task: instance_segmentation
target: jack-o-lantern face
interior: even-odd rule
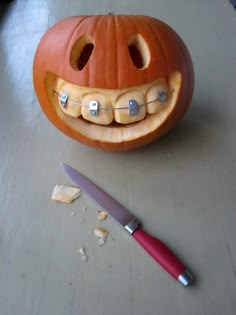
[[[67,18],[59,22],[47,31],[39,43],[34,60],[34,87],[42,109],[53,124],[67,135],[83,143],[96,147],[114,151],[128,150],[147,144],[165,133],[174,126],[183,115],[190,103],[193,91],[193,68],[190,56],[186,47],[178,35],[166,24],[156,19],[145,16],[105,15],[107,16],[80,16]]]

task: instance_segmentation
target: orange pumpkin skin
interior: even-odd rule
[[[192,98],[194,85],[194,73],[193,66],[189,52],[183,41],[173,29],[162,21],[146,16],[112,15],[102,16],[76,16],[67,18],[58,22],[47,31],[42,38],[36,50],[33,68],[33,77],[35,92],[44,113],[53,124],[66,135],[87,145],[110,151],[122,151],[134,149],[145,145],[153,141],[172,129],[185,113],[190,104]],[[181,78],[180,87],[177,94],[174,106],[166,118],[157,127],[137,136],[132,137],[132,129],[142,127],[142,122],[119,126],[115,125],[99,127],[98,132],[102,131],[101,136],[88,134],[89,126],[93,128],[91,122],[84,130],[85,122],[78,119],[78,127],[75,128],[75,118],[63,119],[51,104],[51,99],[48,91],[46,79],[47,75],[51,74],[79,87],[88,87],[97,89],[120,90],[141,86],[162,78],[166,78],[173,73],[179,73]],[[128,48],[128,41],[135,34],[140,34],[147,44],[150,56],[147,66],[141,69],[137,69],[131,60]],[[94,48],[88,62],[81,71],[73,68],[70,60],[73,48],[78,40],[86,35],[93,40]],[[108,136],[103,140],[103,128],[110,128],[113,136],[111,142]],[[115,138],[115,132],[122,129],[121,134],[128,132],[131,136]]]

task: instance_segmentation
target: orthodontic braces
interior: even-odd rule
[[[54,94],[59,97],[60,97],[60,103],[63,108],[67,108],[67,104],[68,102],[78,106],[85,107],[89,108],[91,116],[98,116],[99,112],[99,109],[110,110],[125,109],[129,109],[129,112],[130,116],[134,116],[138,114],[139,107],[152,103],[156,101],[163,103],[167,100],[167,93],[163,90],[159,90],[158,93],[158,98],[152,101],[142,104],[138,104],[136,100],[131,99],[128,103],[128,107],[119,107],[115,108],[111,107],[100,107],[98,101],[94,100],[92,100],[89,104],[89,105],[79,103],[70,99],[69,99],[68,95],[65,91],[61,94],[54,90]],[[172,89],[171,94],[173,91]]]

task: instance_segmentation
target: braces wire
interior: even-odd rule
[[[65,101],[65,103],[68,102],[77,106],[86,107],[86,108],[90,108],[90,106],[89,105],[80,103],[76,101],[72,100],[68,98],[66,98]],[[156,99],[142,104],[138,104],[138,107],[141,107],[154,102],[156,101],[160,101],[162,103],[164,103],[166,101],[168,94],[167,92],[165,96],[164,102],[163,100],[162,102],[159,97]],[[99,106],[99,109],[110,110],[127,109],[129,109],[129,107],[118,107],[114,108],[110,106],[109,107],[105,107]],[[61,98],[62,96],[63,98],[63,93],[66,93],[67,96],[67,94],[68,93],[64,92],[61,94],[54,90],[54,95],[55,95]],[[169,94],[174,92],[174,90],[171,90]],[[166,93],[163,90],[158,91],[161,92],[162,92]]]

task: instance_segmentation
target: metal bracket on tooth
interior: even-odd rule
[[[60,97],[60,103],[63,108],[67,108],[68,94],[64,92],[63,92],[61,96]]]
[[[159,91],[158,92],[158,100],[162,103],[164,103],[166,101],[167,97],[167,95],[165,91],[161,90]]]
[[[134,116],[138,114],[139,105],[138,104],[135,100],[131,99],[133,100],[129,100],[128,107],[129,105],[129,112],[130,116]]]
[[[94,116],[98,116],[98,113],[99,105],[97,101],[91,101],[89,105],[89,110],[91,115]]]

